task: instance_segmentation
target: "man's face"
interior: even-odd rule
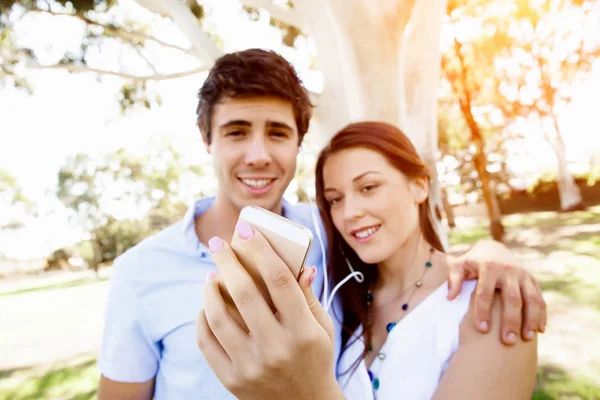
[[[214,106],[211,124],[211,143],[206,145],[208,153],[212,155],[214,169],[219,185],[219,194],[239,208],[249,205],[256,205],[279,213],[282,196],[294,176],[296,167],[296,159],[299,149],[298,133],[291,103],[276,98],[262,97],[252,98],[226,98]]]

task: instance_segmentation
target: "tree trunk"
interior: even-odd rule
[[[558,122],[555,116],[553,116],[552,121],[555,131],[555,138],[549,141],[556,155],[558,163],[558,174],[559,178],[558,185],[561,211],[568,211],[583,209],[583,201],[580,189],[576,183],[574,178],[568,170],[568,164],[566,156],[566,147],[561,132],[560,133]]]
[[[441,58],[440,39],[441,23],[447,0],[423,0],[419,2],[391,0],[375,2],[360,0],[307,0],[296,3],[317,46],[319,67],[323,74],[324,86],[315,111],[315,117],[311,123],[312,131],[319,133],[318,144],[322,144],[346,124],[362,120],[374,120],[387,122],[400,127],[409,137],[431,170],[431,191],[430,198],[433,216],[439,215],[442,204],[436,170],[437,146],[437,92],[439,84]],[[436,217],[434,221],[445,247],[447,243],[447,236],[440,219]]]
[[[452,229],[456,226],[454,213],[453,212],[453,208],[449,201],[447,192],[448,191],[444,188],[441,189],[442,195],[442,203],[448,226]]]
[[[91,266],[97,277],[102,258],[102,249],[100,244],[98,240],[94,234],[91,239],[90,238],[92,244],[93,252],[93,259],[92,266]]]
[[[441,211],[443,208],[443,204],[441,191],[442,191],[440,183],[437,177],[436,163],[434,159],[428,158],[425,160],[430,171],[430,192],[429,196],[432,221],[440,239],[444,249],[448,249],[449,244],[448,241],[448,233],[443,224]]]
[[[483,138],[480,131],[479,126],[472,115],[471,110],[470,100],[467,95],[467,99],[461,99],[460,103],[461,109],[471,132],[471,138],[472,142],[475,146],[476,151],[473,159],[480,183],[490,223],[490,231],[494,240],[503,242],[504,232],[504,228],[501,221],[501,215],[498,200],[496,196],[495,186],[490,178],[489,173],[486,168],[487,164],[487,157],[485,153]]]
[[[494,240],[501,242],[503,242],[504,230],[501,220],[501,215],[498,200],[495,191],[495,186],[490,178],[486,168],[487,162],[487,158],[483,146],[483,142],[475,140],[475,145],[477,149],[474,158],[475,165],[481,185],[484,200],[490,222],[490,231]]]

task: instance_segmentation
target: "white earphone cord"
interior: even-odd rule
[[[316,215],[316,208],[306,187],[305,188],[304,181],[301,186],[302,190],[306,193],[311,211],[312,220],[315,232],[316,233],[320,244],[322,260],[324,285],[323,296],[323,301],[325,309],[328,312],[331,306],[335,294],[341,287],[344,284],[350,279],[354,277],[361,284],[364,280],[364,275],[359,271],[355,271],[347,258],[345,260],[351,272],[351,273],[336,285],[329,296],[328,291],[329,287],[328,284],[327,262],[325,254],[325,246],[317,216]],[[303,148],[300,149],[304,170],[306,171],[306,165]]]

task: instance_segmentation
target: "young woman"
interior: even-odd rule
[[[483,335],[475,331],[472,296],[476,281],[465,282],[460,296],[452,302],[448,301],[448,262],[451,256],[444,253],[440,240],[433,226],[429,208],[429,174],[426,166],[407,137],[395,126],[377,122],[363,122],[349,125],[335,135],[319,156],[316,168],[317,202],[326,229],[329,246],[328,269],[333,288],[353,270],[363,273],[362,281],[351,279],[338,290],[344,315],[336,315],[343,328],[341,340],[342,350],[337,366],[338,380],[347,399],[529,399],[534,388],[537,365],[537,341],[519,341],[515,346],[504,346],[499,339],[500,331],[501,301],[494,301],[490,333]]]

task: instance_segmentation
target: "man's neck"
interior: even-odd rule
[[[238,220],[241,209],[223,196],[217,195],[216,199],[210,207],[203,213],[195,218],[195,230],[200,242],[206,246],[210,238],[217,236],[229,242],[233,236],[236,224]],[[282,200],[276,209],[270,210],[281,215],[283,210]]]

